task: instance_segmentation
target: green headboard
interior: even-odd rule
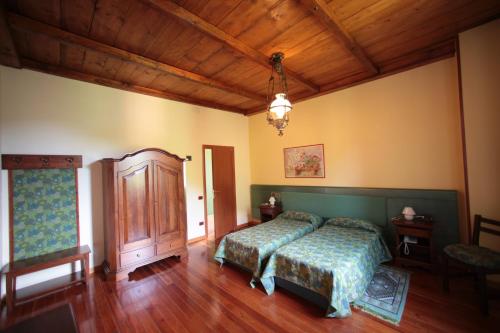
[[[369,220],[383,227],[386,240],[390,246],[395,246],[395,230],[389,219],[400,214],[404,206],[412,206],[418,214],[431,214],[435,222],[434,226],[433,241],[439,251],[446,245],[459,242],[459,229],[457,192],[453,190],[388,189],[380,188],[359,188],[271,185],[251,185],[251,193],[252,216],[259,219],[259,205],[268,200],[271,192],[280,192],[284,209],[307,211],[326,217],[344,216],[360,218]]]

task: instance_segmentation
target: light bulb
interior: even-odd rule
[[[287,98],[286,100],[286,95],[283,93],[279,93],[275,95],[275,99],[273,101],[270,105],[270,111],[275,115],[274,119],[282,119],[288,111],[289,112],[292,108],[291,103]]]

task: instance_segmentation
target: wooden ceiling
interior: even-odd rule
[[[269,56],[279,50],[285,54],[284,64],[292,103],[454,55],[457,33],[499,17],[500,0],[211,0],[6,0],[3,5],[0,21],[0,63],[19,68],[26,68],[126,90],[248,115],[265,110],[267,83],[270,73]]]

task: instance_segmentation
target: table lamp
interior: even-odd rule
[[[405,220],[409,220],[409,221],[413,220],[416,214],[413,208],[411,207],[404,207],[402,213],[404,216]]]

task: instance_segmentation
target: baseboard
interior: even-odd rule
[[[259,224],[262,222],[259,220],[252,220],[248,222],[249,226],[254,226]]]
[[[95,274],[102,273],[103,271],[103,267],[102,265],[98,265],[93,267],[92,266],[89,270],[90,272],[90,276],[91,276]]]
[[[205,235],[198,237],[187,240],[187,243],[188,245],[202,241],[206,239],[206,235]]]
[[[235,231],[239,231],[239,230],[254,226],[260,224],[260,221],[254,220],[253,220],[246,223],[242,224],[236,226]]]

